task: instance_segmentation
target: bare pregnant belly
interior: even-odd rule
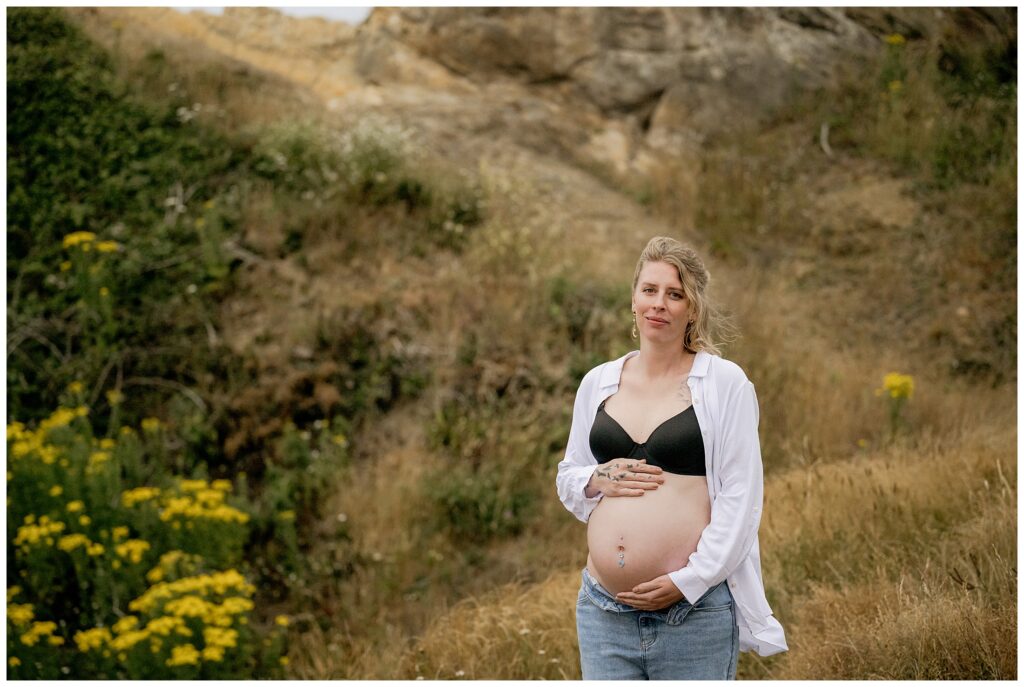
[[[639,497],[604,497],[592,513],[588,522],[588,570],[606,590],[615,594],[685,566],[690,555],[695,551],[702,532],[710,521],[710,504],[705,476],[677,475],[665,472],[663,484]]]

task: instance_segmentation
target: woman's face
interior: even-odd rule
[[[683,340],[692,312],[691,304],[686,297],[676,268],[667,262],[646,262],[642,267],[633,297],[633,309],[636,313],[637,328],[641,335],[656,341]]]

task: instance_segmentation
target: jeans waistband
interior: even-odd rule
[[[680,624],[695,604],[692,604],[685,598],[666,608],[655,611],[645,611],[617,601],[614,596],[599,583],[589,572],[585,566],[582,570],[582,587],[584,592],[595,605],[605,611],[620,613],[632,612],[643,613],[664,617],[666,623],[673,625]],[[712,594],[721,584],[725,584],[724,580],[708,590],[697,602]]]

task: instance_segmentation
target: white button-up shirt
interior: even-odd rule
[[[704,444],[707,482],[711,505],[711,517],[685,567],[667,573],[688,600],[694,601],[726,578],[736,604],[741,652],[751,650],[764,657],[788,650],[783,628],[775,618],[764,594],[757,534],[763,505],[763,473],[758,431],[759,409],[754,387],[738,364],[701,350],[695,356],[687,381]],[[589,437],[600,402],[617,392],[624,362],[640,352],[634,350],[620,358],[597,366],[585,375],[577,392],[566,455],[558,465],[556,484],[561,501],[579,520],[586,522],[604,494],[588,499],[584,491],[598,463],[590,448]]]

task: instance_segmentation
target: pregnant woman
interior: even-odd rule
[[[710,276],[696,253],[669,237],[656,237],[649,242],[636,265],[632,292],[633,338],[640,338],[640,349],[595,367],[584,376],[577,393],[566,456],[558,465],[557,490],[565,507],[588,526],[589,553],[577,602],[577,627],[583,679],[735,679],[739,651],[753,650],[762,657],[788,650],[783,631],[765,598],[757,537],[763,498],[763,481],[758,430],[758,405],[754,388],[739,365],[720,357],[712,337],[717,312],[704,296]]]

